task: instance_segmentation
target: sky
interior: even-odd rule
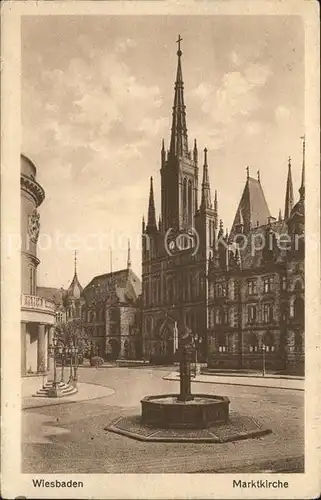
[[[302,142],[300,138],[304,133],[304,33],[301,18],[293,16],[90,16],[27,16],[22,19],[22,152],[31,158],[37,166],[37,179],[46,191],[46,199],[39,208],[41,225],[37,251],[41,262],[38,269],[38,286],[68,287],[73,275],[74,252],[77,248],[79,280],[84,287],[96,275],[126,267],[128,237],[131,243],[132,269],[141,277],[141,220],[147,213],[150,175],[154,178],[156,212],[160,210],[160,159],[161,139],[168,148],[177,61],[177,36],[182,36],[182,61],[189,146],[197,139],[201,167],[203,149],[207,147],[212,198],[217,188],[219,216],[230,229],[246,180],[246,165],[250,166],[250,175],[256,177],[259,169],[262,186],[272,215],[277,216],[281,207],[283,213],[288,159],[291,155],[295,198],[298,198],[302,159]]]

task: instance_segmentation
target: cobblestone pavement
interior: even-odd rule
[[[140,413],[140,399],[147,394],[177,392],[179,387],[178,383],[162,379],[169,370],[153,369],[121,368],[80,369],[80,379],[84,382],[100,384],[115,389],[114,394],[102,399],[23,410],[22,423],[22,472],[34,473],[178,473],[201,472],[304,472],[304,392],[272,388],[208,384],[193,382],[194,391],[229,396],[232,410],[254,416],[263,424],[272,429],[273,433],[265,437],[232,443],[211,444],[145,443],[105,431],[104,427],[121,415]]]

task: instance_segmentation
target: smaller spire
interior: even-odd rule
[[[218,225],[218,203],[217,194],[217,190],[215,190],[214,199],[214,228],[216,232]]]
[[[203,176],[202,186],[201,199],[201,207],[202,209],[211,208],[211,200],[210,187],[208,171],[207,156],[207,149],[205,146],[204,151],[204,155]]]
[[[153,178],[154,177],[150,177],[150,191],[149,196],[148,217],[146,230],[148,231],[157,229],[156,224],[155,201],[154,203],[153,179]]]
[[[284,219],[286,220],[290,217],[291,211],[293,207],[293,202],[294,198],[293,191],[292,174],[291,169],[291,157],[289,157],[288,162],[288,172],[286,188],[285,205],[284,215]]]
[[[142,219],[142,233],[146,232],[145,231],[145,219],[143,214]]]
[[[197,163],[198,161],[198,154],[197,143],[196,139],[194,139],[194,143],[193,156],[194,162]]]
[[[257,170],[257,179],[260,184],[260,170]]]
[[[130,239],[128,239],[128,244],[127,261],[127,269],[129,270],[131,267],[131,252],[130,243]]]
[[[250,173],[250,169],[248,165],[246,168],[247,175],[247,179],[249,179]]]
[[[162,140],[162,151],[165,151],[164,141],[164,137]]]
[[[219,222],[219,227],[218,238],[222,237],[224,233],[223,224],[223,222],[221,218]]]
[[[282,221],[282,215],[281,208],[279,208],[279,212],[278,219],[279,222]]]

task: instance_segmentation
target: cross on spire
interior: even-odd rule
[[[180,43],[183,39],[179,34],[178,36],[178,40],[175,42],[178,44],[178,48],[177,55],[179,56],[183,55],[182,54]]]

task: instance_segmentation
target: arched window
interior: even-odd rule
[[[193,212],[192,203],[192,182],[190,179],[188,182],[188,222],[191,223],[192,219]]]
[[[182,198],[183,204],[183,217],[184,221],[186,221],[187,211],[187,180],[188,179],[184,178],[183,183],[183,194]]]
[[[294,319],[297,321],[304,321],[304,301],[302,298],[298,297],[294,300]]]
[[[227,350],[227,339],[225,334],[223,333],[219,333],[216,338],[216,344],[219,352],[226,352]]]

